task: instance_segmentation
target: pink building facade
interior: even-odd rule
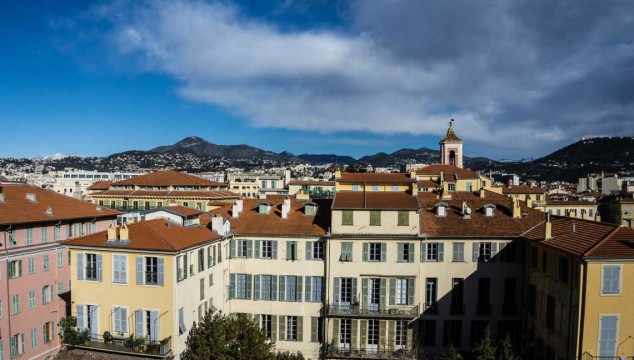
[[[117,212],[45,190],[21,184],[0,184],[0,360],[18,359],[51,359],[60,349],[59,320],[66,316],[69,307],[71,286],[70,275],[70,260],[67,251],[59,242],[70,238],[105,230],[116,221]]]

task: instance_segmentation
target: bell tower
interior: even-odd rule
[[[463,166],[463,140],[458,137],[455,133],[453,126],[454,119],[451,119],[449,125],[446,136],[439,142],[441,155],[441,164],[445,165],[449,165],[456,166],[462,168]]]

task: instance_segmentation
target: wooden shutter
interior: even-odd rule
[[[84,264],[83,266],[84,254],[82,253],[78,253],[77,256],[77,279],[80,280],[84,280]],[[9,269],[11,270],[12,268],[10,267]]]
[[[279,340],[286,340],[286,316],[280,316],[278,317],[279,333]]]
[[[260,286],[261,280],[260,282],[261,275],[255,275],[254,278],[255,289],[255,293],[254,300],[260,300],[261,296],[260,290]]]
[[[305,301],[308,302],[312,302],[313,300],[311,292],[312,292],[312,281],[310,276],[306,276],[305,279]]]
[[[97,262],[96,268],[97,272],[97,281],[101,281],[100,282],[103,280],[102,265],[102,256],[101,254],[97,254],[96,258]]]
[[[477,243],[473,243],[473,247],[472,260],[474,262],[478,262],[479,256],[479,243],[475,242]]]
[[[407,281],[407,287],[408,287],[407,292],[408,300],[407,298],[408,304],[408,305],[412,305],[414,304],[415,286],[415,278],[409,278]]]
[[[278,242],[279,241],[275,240],[273,241],[272,242],[272,259],[277,259],[277,256]]]
[[[444,243],[440,242],[438,244],[438,262],[443,262],[444,260]]]
[[[318,322],[319,318],[317,317],[311,317],[311,342],[318,342]]]
[[[276,275],[272,275],[271,278],[271,299],[272,301],[276,301],[278,300],[277,296],[278,288],[278,276]]]
[[[255,240],[255,258],[257,259],[261,258],[261,241],[259,240]]]
[[[386,262],[386,246],[387,244],[383,242],[382,244],[381,242],[381,251],[380,258],[381,262]]]
[[[303,342],[303,316],[297,316],[297,341],[299,342]]]
[[[271,340],[276,341],[278,340],[277,336],[278,330],[278,317],[274,315],[272,315],[271,318]]]
[[[409,243],[409,256],[407,260],[407,261],[411,263],[415,261],[414,256],[415,258],[415,243]]]
[[[331,342],[336,346],[338,346],[340,339],[340,320],[335,318],[336,319],[332,319],[332,337]],[[355,320],[351,321],[354,322]]]
[[[404,243],[398,243],[397,246],[397,261],[405,261],[409,259],[404,259]]]
[[[253,256],[253,240],[247,240],[247,258],[252,258]]]
[[[298,302],[302,302],[302,298],[303,290],[302,292],[303,277],[301,276],[296,276],[296,301]]]
[[[390,278],[389,281],[390,285],[389,294],[389,299],[390,305],[395,305],[396,303],[396,279],[394,278]]]
[[[386,293],[387,283],[387,279],[383,278],[381,278],[380,281],[380,306],[381,308],[385,308],[387,304]]]
[[[286,276],[282,275],[280,275],[279,278],[279,301],[286,301],[286,295],[285,291],[286,285]]]
[[[362,307],[366,307],[368,304],[368,279],[366,278],[362,278],[362,288],[361,305]]]
[[[360,322],[360,348],[363,352],[366,349],[367,345],[367,331],[368,321],[366,320],[359,320]]]
[[[158,258],[158,267],[157,265],[158,273],[158,285],[160,286],[164,286],[164,259],[162,258]]]
[[[379,320],[379,351],[385,351],[386,349],[386,327],[387,321],[383,320]]]
[[[424,262],[426,259],[426,252],[427,248],[426,243],[421,243],[420,260],[422,262]]]
[[[246,280],[246,299],[249,299],[249,301],[252,297],[252,276],[254,275],[248,274],[247,273]]]
[[[304,244],[306,244],[306,260],[312,260],[314,255],[313,256],[312,250],[313,246],[313,242],[312,241],[308,241]]]
[[[144,284],[143,271],[143,257],[139,256],[137,257],[136,258],[136,284],[138,285],[142,285]],[[189,271],[185,268],[185,272]]]
[[[364,242],[363,245],[362,261],[366,262],[368,261],[369,245],[369,244]]]

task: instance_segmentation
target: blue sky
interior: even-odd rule
[[[515,158],[543,155],[583,136],[633,135],[634,92],[634,9],[631,2],[612,2],[596,7],[592,1],[570,1],[555,6],[544,0],[513,4],[491,0],[487,6],[475,6],[469,1],[273,1],[217,2],[193,1],[28,1],[0,2],[0,123],[5,131],[0,146],[0,156],[29,157],[59,152],[86,155],[104,155],[132,149],[145,150],[195,135],[219,144],[248,144],[277,152],[346,154],[357,157],[382,151],[391,152],[404,147],[436,147],[453,112],[458,134],[466,140],[466,154],[499,158]]]

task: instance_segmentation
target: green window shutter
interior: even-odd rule
[[[278,317],[276,316],[271,316],[271,340],[275,341],[279,340],[277,339],[278,325]]]
[[[385,308],[387,304],[386,303],[386,297],[387,279],[383,278],[381,278],[380,281],[380,306],[381,308]]]
[[[352,299],[354,303],[358,302],[357,282],[357,278],[353,278],[352,281]]]
[[[291,241],[286,241],[286,260],[291,260],[292,258],[292,250]]]
[[[230,243],[230,258],[235,258],[236,256],[236,240],[231,240]]]
[[[302,292],[303,277],[301,276],[297,276],[296,279],[296,296],[297,302],[302,302],[302,298],[303,290]]]
[[[260,292],[260,275],[256,275],[254,276],[255,284],[255,295],[254,300],[260,300],[261,297]]]
[[[444,260],[444,243],[440,242],[438,244],[438,262],[443,262]]]
[[[387,244],[385,243],[381,243],[381,251],[380,258],[381,262],[386,262],[386,256]]]
[[[426,243],[421,243],[420,260],[422,262],[424,262],[426,258],[426,247],[427,249]]]
[[[246,299],[251,299],[252,297],[252,275],[250,274],[249,273],[246,277]]]
[[[286,316],[280,316],[278,317],[279,333],[279,340],[286,340]]]
[[[304,244],[306,244],[306,260],[312,260],[313,258],[312,250],[313,246],[313,242],[312,241],[308,241]]]
[[[381,224],[381,212],[376,210],[372,210],[374,211],[370,211],[370,226],[380,226]]]
[[[396,301],[396,279],[392,278],[390,279],[389,280],[389,287],[390,285],[389,294],[389,299],[390,305],[395,305]]]
[[[353,211],[351,210],[343,210],[342,213],[342,225],[353,225]]]
[[[318,342],[318,317],[311,317],[311,342]]]
[[[247,240],[247,258],[252,258],[253,256],[253,240]]]
[[[386,327],[387,321],[382,320],[380,321],[379,322],[379,351],[385,351],[386,349]]]
[[[363,352],[366,348],[367,346],[367,329],[368,321],[366,320],[360,320],[360,348]]]
[[[312,281],[310,276],[306,276],[305,279],[305,301],[308,302],[309,302],[313,301],[311,294],[312,288]]]
[[[363,255],[362,260],[365,262],[369,261],[368,260],[369,247],[369,243],[363,243]]]
[[[272,242],[272,259],[277,259],[277,256],[278,242],[279,241],[275,240],[273,241]]]
[[[255,258],[258,259],[261,257],[261,252],[260,254],[261,248],[261,241],[259,240],[255,240]]]
[[[272,296],[271,294],[272,299],[270,300],[275,301],[277,301],[278,281],[278,276],[274,275],[272,275],[272,285],[271,283],[272,291],[271,289]]]
[[[339,346],[340,336],[340,320],[338,319],[333,319],[332,322],[333,327],[332,330],[332,341],[331,341],[335,346]],[[354,335],[355,334],[351,335],[354,336]]]
[[[415,279],[413,278],[409,278],[407,281],[407,285],[408,287],[407,292],[408,300],[407,298],[408,304],[408,305],[412,305],[414,304],[415,284]]]
[[[234,299],[235,297],[235,290],[236,274],[232,274],[234,273],[230,274],[229,296],[230,299]]]
[[[368,279],[366,278],[362,278],[362,301],[361,306],[363,307],[367,306],[368,302]]]
[[[406,211],[398,211],[398,226],[409,226],[409,213]]]
[[[404,259],[404,243],[398,243],[397,246],[397,261],[403,261]]]
[[[473,243],[473,256],[472,258],[473,262],[478,262],[479,256],[479,243],[475,242],[477,243]]]
[[[358,344],[357,346],[358,338],[358,324],[359,320],[351,320],[351,348],[354,349],[358,349]]]
[[[339,303],[340,301],[340,284],[341,278],[339,277],[335,277],[334,280],[334,284],[333,295],[334,303]]]
[[[298,316],[297,319],[297,341],[302,342],[303,342],[303,316]]]
[[[282,275],[280,275],[279,278],[279,301],[286,301],[285,290],[286,276]]]
[[[407,261],[411,263],[415,261],[414,256],[415,258],[415,243],[410,243],[409,246],[409,256],[407,260]]]
[[[387,334],[388,340],[388,350],[394,350],[395,346],[395,337],[396,321],[392,320],[388,322],[388,336]]]

